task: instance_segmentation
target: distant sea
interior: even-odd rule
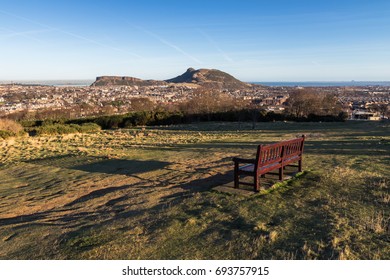
[[[333,81],[326,82],[326,81],[319,82],[313,81],[315,82],[300,81],[293,82],[251,82],[250,83],[268,86],[282,87],[280,86],[289,87],[294,87],[298,86],[305,87],[332,87],[355,86],[390,86],[390,81]],[[95,80],[12,80],[14,81],[8,80],[0,80],[0,84],[12,84],[12,83],[28,85],[42,85],[62,87],[67,87],[88,86],[92,84]]]
[[[315,81],[311,82],[307,82],[303,81],[305,82],[252,82],[250,83],[256,84],[279,87],[283,86],[288,87],[294,87],[298,86],[303,87],[334,87],[355,86],[390,86],[390,81],[341,81],[331,82],[333,81],[325,82],[327,81],[321,82],[317,82]]]
[[[2,80],[4,81],[0,81],[0,84],[11,84],[16,83],[14,84],[33,85],[45,85],[49,86],[66,87],[88,86],[92,84],[95,80],[12,80],[14,81],[8,80]]]

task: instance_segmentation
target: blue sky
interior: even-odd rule
[[[221,69],[244,81],[340,81],[359,80],[390,81],[390,0],[351,1],[345,0],[308,1],[304,0],[212,1],[151,1],[147,0],[129,1],[72,1],[0,1],[0,80],[43,79],[93,79],[97,76],[108,75],[132,76],[147,79],[166,79],[179,75],[189,67]]]

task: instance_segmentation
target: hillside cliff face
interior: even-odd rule
[[[157,80],[144,80],[132,77],[107,76],[101,76],[96,78],[96,81],[90,86],[146,86],[159,85],[163,85],[167,84],[166,82]]]
[[[186,72],[181,75],[174,78],[163,81],[159,80],[144,80],[132,77],[105,76],[97,77],[95,82],[90,86],[148,86],[167,85],[170,83],[189,83],[221,89],[229,89],[233,90],[240,89],[244,89],[250,87],[250,84],[245,83],[238,80],[232,76],[226,73],[219,70],[211,69],[200,69],[196,70],[192,68],[188,68]]]
[[[185,73],[181,75],[171,79],[165,80],[166,82],[173,83],[194,83],[214,87],[232,89],[241,89],[249,87],[250,85],[246,83],[240,81],[235,78],[229,74],[219,70],[213,69],[200,69],[196,70],[190,67]]]

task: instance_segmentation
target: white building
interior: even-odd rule
[[[371,112],[360,110],[354,110],[352,113],[352,120],[369,120],[376,121],[381,119],[379,113],[375,112]]]

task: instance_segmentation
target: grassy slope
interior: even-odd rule
[[[91,134],[12,139],[0,143],[0,258],[7,259],[219,259],[389,259],[390,203],[389,171],[390,159],[390,124],[375,122],[350,122],[342,123],[259,123],[254,131],[229,123],[213,123],[123,131],[101,132],[95,135]],[[300,177],[272,191],[247,198],[211,191],[212,187],[232,180],[232,156],[251,156],[257,144],[286,139],[303,133],[308,135],[305,151],[304,168],[308,171]]]

